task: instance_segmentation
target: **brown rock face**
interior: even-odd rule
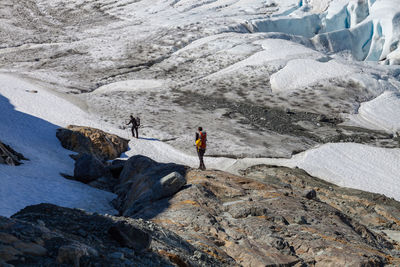
[[[150,203],[136,212],[132,217],[148,219],[173,231],[197,248],[215,258],[224,259],[233,258],[237,264],[244,266],[379,266],[400,264],[398,246],[382,235],[372,231],[358,221],[356,214],[348,214],[320,200],[320,190],[316,189],[312,193],[312,197],[304,193],[313,190],[301,183],[297,186],[292,180],[285,183],[275,175],[255,176],[251,179],[217,171],[207,171],[189,170],[186,176],[187,186],[169,199],[163,199]],[[290,168],[283,172],[290,176]],[[266,174],[265,169],[261,173]]]
[[[66,129],[62,128],[57,130],[57,137],[60,141],[63,147],[72,151],[95,155],[101,159],[109,160],[110,159],[114,159],[120,156],[121,153],[125,152],[128,148],[128,144],[129,140],[119,137],[119,136],[107,133],[101,130],[89,127],[69,125]]]

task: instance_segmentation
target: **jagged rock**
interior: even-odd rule
[[[147,157],[139,156],[141,155],[132,157],[128,160],[126,162],[119,178],[119,184],[115,187],[115,191],[118,195],[117,205],[121,213],[125,216],[131,215],[145,206],[148,202],[170,196],[177,192],[187,181],[182,177],[186,172],[186,167],[184,166],[171,163],[168,164],[158,163]]]
[[[230,258],[222,259],[205,253],[200,259],[193,256],[202,252],[184,239],[170,231],[150,221],[141,220],[87,213],[81,210],[64,208],[49,204],[41,204],[26,207],[10,218],[0,217],[0,266],[6,266],[10,264],[17,266],[173,266],[178,259],[190,266],[234,266],[234,262]],[[115,240],[115,236],[109,234],[109,229],[115,229],[125,238],[124,242],[128,242],[129,248]],[[82,230],[86,236],[81,236]],[[17,242],[25,245],[16,245]]]
[[[153,189],[154,192],[157,192],[158,196],[157,195],[157,199],[170,196],[174,194],[187,183],[184,177],[179,173],[175,171],[160,179],[159,183],[156,183]]]
[[[87,246],[77,242],[74,242],[74,243],[62,246],[58,249],[57,257],[56,259],[57,263],[62,264],[72,264],[75,266],[80,266],[79,262],[81,257],[91,255],[95,257],[99,255],[98,254],[97,251]]]
[[[76,159],[74,169],[74,177],[75,179],[84,183],[88,183],[93,181],[105,175],[106,173],[106,169],[103,163],[98,159],[94,156],[89,154],[80,154]]]
[[[22,154],[17,152],[14,150],[9,146],[5,144],[0,141],[0,164],[5,164],[9,165],[14,166],[22,164],[21,161],[22,160],[27,160]]]
[[[150,247],[151,239],[150,235],[128,224],[119,223],[109,228],[108,232],[113,239],[117,241],[120,245],[124,247],[128,247],[137,251],[141,251]]]
[[[64,128],[58,129],[56,135],[59,140],[64,148],[77,152],[89,154],[92,154],[96,156],[101,159],[110,160],[119,157],[123,152],[127,151],[129,141],[116,135],[110,134],[95,128],[80,126],[69,125],[66,129]]]
[[[376,266],[400,263],[400,259],[393,244],[382,235],[371,231],[366,227],[337,209],[321,201],[309,201],[304,198],[304,184],[311,185],[303,176],[296,178],[289,174],[282,180],[265,172],[266,179],[257,172],[256,180],[217,171],[207,171],[189,170],[186,174],[187,186],[168,199],[153,200],[133,214],[134,218],[150,219],[182,237],[198,248],[207,248],[207,253],[222,258],[233,258],[237,264],[244,266]],[[287,184],[290,184],[291,193],[287,194]]]
[[[239,203],[231,205],[228,206],[228,211],[232,216],[232,217],[236,219],[241,218],[245,218],[249,216],[263,216],[267,215],[267,208],[260,203],[255,204],[251,203],[240,203],[239,201]]]
[[[250,167],[242,173],[256,180],[261,180],[269,183],[273,185],[279,186],[283,183],[290,183],[295,194],[304,194],[304,184],[307,184],[309,188],[318,188],[318,199],[332,206],[348,216],[354,218],[362,224],[368,227],[379,229],[389,228],[393,230],[400,230],[400,203],[392,199],[380,194],[372,193],[350,188],[343,188],[309,175],[304,171],[300,169],[292,169],[284,167],[277,167],[262,165]]]
[[[110,172],[114,178],[118,179],[121,173],[126,162],[126,160],[114,160],[110,166],[107,166],[107,168]]]
[[[311,199],[315,199],[317,195],[316,191],[313,189],[309,191],[307,191],[305,192],[304,197],[311,200]]]
[[[125,258],[123,253],[121,252],[115,252],[108,255],[108,257],[115,259],[125,260],[123,259]]]
[[[107,176],[103,176],[87,184],[91,186],[105,191],[113,192],[113,189],[116,184],[116,181],[107,174]]]
[[[1,259],[7,262],[7,261],[16,260],[20,254],[21,255],[23,254],[18,250],[11,246],[7,245],[1,245],[0,243],[0,259]]]
[[[303,216],[296,216],[294,219],[294,223],[299,224],[307,224],[307,221],[305,217]]]

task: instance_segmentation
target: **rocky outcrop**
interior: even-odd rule
[[[114,192],[118,194],[118,198],[115,203],[123,216],[130,216],[151,202],[163,198],[170,197],[186,184],[185,175],[187,167],[171,163],[166,164],[158,163],[147,157],[143,156],[135,156],[127,160],[119,177],[118,185],[115,188]]]
[[[21,161],[22,160],[27,160],[22,154],[15,151],[9,146],[5,144],[0,141],[0,164],[5,164],[9,165],[14,166],[22,164]]]
[[[241,173],[247,177],[261,181],[279,187],[286,187],[295,192],[303,192],[304,198],[315,198],[319,201],[326,203],[350,217],[353,218],[362,224],[373,229],[387,229],[400,231],[400,203],[381,194],[372,193],[350,188],[344,188],[311,176],[303,170],[297,168],[293,169],[282,167],[261,165],[251,167]]]
[[[397,266],[400,262],[399,246],[381,233],[377,233],[360,222],[357,212],[363,212],[355,210],[351,214],[322,201],[324,195],[318,187],[311,187],[299,182],[304,172],[295,173],[299,170],[281,169],[282,173],[278,175],[278,168],[266,167],[269,171],[263,170],[258,173],[249,171],[245,174],[252,178],[241,177],[218,171],[207,171],[189,170],[186,175],[188,185],[171,197],[151,201],[137,209],[131,207],[129,215],[134,218],[143,218],[159,224],[177,234],[195,247],[218,259],[226,259],[233,258],[237,264],[244,266],[379,266],[388,265]],[[298,177],[298,180],[293,178],[280,179],[281,174],[285,177]]]
[[[89,127],[69,125],[66,129],[64,128],[58,129],[56,136],[60,141],[63,147],[70,150],[77,152],[94,155],[101,159],[107,160],[112,159],[119,157],[121,153],[127,151],[129,141],[116,135],[111,134],[104,132],[101,130]]]
[[[311,176],[299,169],[270,166],[254,166],[242,172],[242,177],[219,171],[201,171],[174,164],[161,164],[142,156],[135,156],[125,162],[115,162],[116,169],[123,169],[117,182],[116,190],[119,194],[117,205],[121,212],[129,217],[104,216],[47,204],[31,206],[13,215],[11,219],[0,217],[0,266],[11,264],[18,266],[51,266],[58,265],[93,266],[97,264],[109,266],[295,266],[400,266],[400,246],[380,231],[385,229],[400,230],[400,203],[381,195],[338,187]],[[182,187],[182,178],[187,184]]]
[[[99,178],[103,176],[107,175],[106,167],[105,166],[99,159],[92,155],[88,154],[79,154],[75,159],[74,173],[74,177],[75,179],[84,183],[88,183],[94,181]]]
[[[233,259],[218,259],[208,255],[172,232],[153,223],[148,221],[86,213],[81,210],[64,208],[48,204],[41,204],[27,207],[10,218],[0,217],[0,266],[175,266],[223,266],[234,265]]]

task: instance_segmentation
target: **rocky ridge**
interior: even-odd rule
[[[87,213],[81,210],[64,208],[48,204],[42,204],[34,206],[30,206],[22,210],[10,218],[0,217],[0,266],[172,266],[185,260],[188,266],[223,266],[223,263],[210,257],[196,249],[174,233],[151,222],[120,217]]]
[[[45,204],[27,207],[10,218],[0,217],[0,266],[228,266],[398,266],[400,262],[400,245],[385,233],[400,230],[400,203],[381,195],[337,186],[311,176],[302,170],[275,166],[259,165],[241,171],[241,176],[214,170],[202,171],[171,163],[159,163],[143,156],[134,156],[127,160],[114,160],[111,164],[100,161],[85,161],[90,169],[102,163],[105,171],[88,184],[97,187],[101,185],[119,196],[113,203],[120,213],[119,217],[97,214]],[[103,139],[103,132],[94,139],[80,139],[83,145]],[[97,159],[96,154],[80,154],[75,157],[77,163],[86,155]],[[80,150],[78,141],[75,147]]]

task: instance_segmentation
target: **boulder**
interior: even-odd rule
[[[89,127],[69,125],[67,128],[62,128],[58,129],[56,135],[59,140],[64,148],[77,152],[89,154],[92,154],[96,156],[101,159],[107,160],[114,159],[118,157],[124,152],[128,150],[128,144],[129,140],[120,137],[116,135],[110,134],[98,129]]]
[[[74,172],[74,177],[75,179],[84,183],[88,183],[93,181],[101,177],[106,174],[106,169],[103,163],[98,159],[94,156],[89,154],[80,154],[76,159],[75,163]]]
[[[156,183],[155,187],[153,189],[154,192],[157,192],[157,196],[154,197],[158,199],[170,196],[174,194],[180,190],[186,183],[186,181],[184,177],[179,173],[175,171],[160,179],[159,183]]]
[[[187,167],[181,165],[170,163],[166,164],[162,163],[158,163],[147,157],[138,155],[127,160],[120,175],[119,184],[115,186],[115,193],[118,194],[117,207],[124,216],[132,215],[143,207],[149,202],[155,200],[171,196],[186,184],[186,181],[184,177]]]
[[[57,255],[56,262],[59,264],[71,264],[75,266],[80,266],[79,261],[80,263],[80,258],[83,256],[88,256],[91,254],[95,256],[97,255],[97,251],[85,245],[78,242],[72,242],[74,243],[70,244],[59,247]]]
[[[147,233],[131,225],[123,223],[117,223],[109,228],[108,232],[112,239],[116,240],[122,247],[127,247],[139,252],[149,248],[151,241],[151,236]]]
[[[317,194],[315,190],[314,189],[310,189],[312,190],[306,191],[304,193],[304,197],[310,200],[313,199],[315,199],[317,196]]]
[[[111,165],[107,166],[107,168],[111,173],[114,178],[118,179],[121,173],[126,162],[126,160],[121,160],[117,159],[117,160],[112,161]]]

